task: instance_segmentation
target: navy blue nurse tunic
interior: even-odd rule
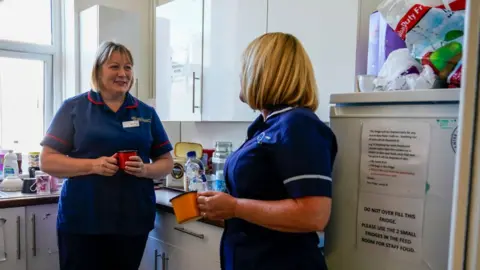
[[[311,110],[304,108],[296,108],[284,107],[278,109],[269,115],[265,121],[261,115],[248,127],[247,139],[242,146],[229,157],[224,170],[227,187],[231,195],[238,198],[244,198],[258,200],[279,200],[291,198],[299,198],[307,196],[320,196],[331,197],[332,181],[331,177],[332,167],[337,151],[336,139],[330,128],[322,122]],[[316,232],[306,233],[286,233],[273,230],[238,219],[225,220],[225,228],[221,244],[221,258],[222,270],[319,270],[326,269],[324,257],[318,246],[319,240]]]
[[[90,91],[66,100],[56,114],[41,144],[52,148],[59,152],[74,158],[94,159],[103,156],[111,156],[121,150],[137,150],[139,155],[145,163],[171,151],[172,147],[164,130],[160,120],[154,109],[127,93],[124,103],[118,111],[114,112],[104,103],[100,94],[94,91]],[[58,230],[65,233],[82,234],[140,235],[148,233],[154,227],[155,209],[155,195],[152,179],[139,178],[119,170],[114,176],[110,177],[98,175],[85,175],[68,178],[64,184],[61,192],[57,222]]]

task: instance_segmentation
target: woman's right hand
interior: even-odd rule
[[[119,168],[117,165],[117,161],[116,154],[112,155],[114,156],[107,157],[103,156],[93,160],[92,172],[95,174],[106,176],[112,176],[117,172]]]

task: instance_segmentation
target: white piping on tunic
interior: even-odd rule
[[[327,176],[321,175],[301,175],[297,176],[291,177],[283,181],[284,184],[287,184],[291,182],[306,179],[320,179],[330,181],[332,181],[332,178]]]
[[[293,109],[293,107],[288,107],[277,111],[275,111],[268,115],[264,120],[265,121],[270,118],[270,117],[275,115],[280,114]]]

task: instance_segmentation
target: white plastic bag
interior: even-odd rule
[[[407,83],[406,75],[413,73],[418,74],[422,69],[421,64],[416,61],[411,57],[408,49],[404,48],[393,51],[388,57],[381,69],[379,73],[378,78],[374,81],[375,85],[375,91],[381,91],[404,90],[410,89]]]

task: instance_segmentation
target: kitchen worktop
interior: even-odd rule
[[[5,208],[20,207],[37,205],[58,203],[60,192],[58,192],[48,195],[26,194],[19,192],[4,192],[0,191],[0,209]],[[173,208],[170,202],[170,199],[184,192],[179,190],[174,190],[166,188],[162,188],[155,191],[156,197],[156,204],[158,210],[174,214]],[[202,219],[198,221],[223,228],[223,223],[218,221],[213,221],[205,219]]]
[[[6,208],[19,207],[35,205],[50,204],[57,203],[60,192],[56,192],[49,195],[27,194],[19,192],[21,191],[15,192],[8,192],[0,191],[0,208]]]

